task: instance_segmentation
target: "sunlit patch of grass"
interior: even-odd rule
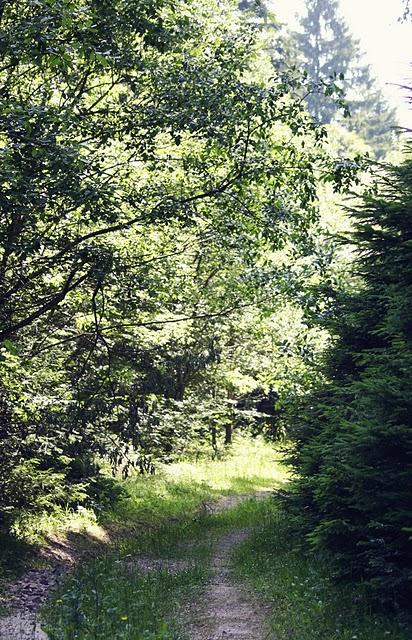
[[[120,489],[120,499],[114,500],[110,506],[98,511],[80,506],[76,509],[57,507],[51,512],[36,513],[23,513],[14,525],[13,534],[15,538],[31,545],[41,544],[56,537],[63,538],[71,534],[80,534],[94,543],[107,544],[112,538],[111,533],[117,530],[140,527],[193,513],[205,502],[230,494],[245,494],[279,485],[286,478],[280,455],[269,445],[258,438],[251,440],[246,437],[238,437],[231,448],[219,460],[203,459],[198,462],[186,461],[170,465],[160,465],[155,476],[134,476],[125,481],[119,480],[117,485]]]
[[[289,524],[286,517],[271,500],[251,505],[255,512],[255,529],[249,540],[238,549],[235,560],[236,569],[240,576],[250,582],[265,601],[272,605],[273,616],[271,621],[273,636],[277,640],[408,640],[411,636],[411,630],[389,616],[379,615],[373,610],[366,593],[360,588],[352,584],[336,584],[333,579],[333,567],[328,559],[321,554],[304,553]]]
[[[107,515],[109,528],[115,524],[130,531],[127,536],[123,536],[119,543],[124,550],[133,553],[153,553],[157,555],[167,555],[172,547],[176,547],[179,540],[200,535],[205,517],[209,514],[211,502],[227,495],[240,495],[251,494],[261,490],[270,490],[280,485],[286,478],[286,473],[282,466],[280,456],[273,448],[259,439],[252,441],[240,437],[234,444],[230,452],[224,459],[195,462],[185,462],[163,467],[157,476],[130,478],[124,485],[128,497],[120,501]],[[237,510],[230,510],[233,515]]]
[[[25,514],[21,520],[17,520],[13,527],[12,531],[17,538],[23,539],[31,544],[40,544],[50,537],[68,534],[69,533],[79,533],[96,541],[102,543],[108,543],[109,539],[108,534],[98,522],[97,514],[91,509],[80,506],[76,509],[57,507],[52,511],[35,514]]]
[[[108,522],[123,524],[130,522],[158,522],[162,519],[168,519],[194,513],[202,504],[225,495],[247,494],[277,487],[287,479],[287,473],[282,465],[281,455],[260,439],[250,440],[246,438],[238,438],[223,459],[215,460],[202,460],[196,463],[188,461],[162,467],[156,476],[148,477],[132,477],[123,484],[127,492],[127,497],[114,506],[106,518]]]
[[[210,492],[220,495],[235,494],[245,494],[274,487],[285,482],[287,475],[286,469],[281,465],[281,455],[260,438],[250,439],[240,437],[234,441],[229,454],[226,458],[212,461],[203,460],[195,464],[189,462],[172,465],[167,470],[169,477],[186,484],[196,484],[203,483]]]

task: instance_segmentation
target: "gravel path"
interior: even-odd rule
[[[47,635],[41,630],[38,618],[38,611],[47,598],[49,594],[56,586],[61,576],[65,574],[68,569],[64,566],[57,566],[53,568],[30,570],[9,587],[8,596],[11,609],[10,614],[0,619],[0,640],[47,640]]]
[[[230,567],[230,558],[235,547],[243,542],[249,536],[249,529],[237,529],[229,532],[219,539],[213,556],[211,565],[212,575],[205,592],[201,596],[199,602],[192,605],[188,615],[190,621],[188,627],[190,640],[264,640],[268,638],[265,621],[268,612],[265,606],[258,602],[250,591],[236,581],[231,574]]]

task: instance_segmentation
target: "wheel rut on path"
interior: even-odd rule
[[[250,529],[236,529],[230,531],[218,540],[211,564],[211,576],[205,591],[200,595],[201,599],[196,608],[192,605],[189,613],[190,621],[188,627],[190,640],[267,640],[269,636],[266,626],[266,619],[268,612],[268,608],[257,600],[251,591],[237,581],[232,575],[230,565],[233,550],[240,544],[246,540],[250,533]]]

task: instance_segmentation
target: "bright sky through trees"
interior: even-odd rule
[[[367,61],[372,65],[373,71],[385,91],[392,104],[398,107],[400,124],[412,128],[412,113],[405,98],[405,92],[394,85],[412,84],[412,23],[398,21],[403,11],[403,0],[340,0],[341,11],[347,22],[353,35],[359,39],[361,48],[365,52]],[[296,14],[303,15],[305,6],[304,0],[271,0],[271,6],[279,18],[293,27],[297,24]]]

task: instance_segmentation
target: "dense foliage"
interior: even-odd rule
[[[311,228],[316,219],[316,181],[333,180],[339,189],[355,168],[349,163],[331,162],[321,148],[325,132],[302,107],[297,83],[274,76],[257,29],[246,21],[233,3],[159,0],[108,0],[94,4],[79,0],[21,0],[1,5],[1,214],[0,241],[1,510],[3,519],[14,521],[22,509],[37,509],[102,497],[101,459],[127,474],[132,466],[150,473],[158,460],[169,461],[208,442],[215,448],[221,433],[230,442],[230,425],[251,423],[256,407],[282,372],[269,373],[270,354],[283,351],[278,338],[283,324],[275,314],[310,264]],[[289,355],[298,353],[304,330],[297,308],[290,304],[287,311],[296,339],[282,340]],[[306,374],[296,357],[292,389]],[[257,357],[239,356],[246,340]],[[269,427],[273,433],[273,401]],[[240,400],[242,417],[236,417]]]
[[[106,471],[154,473],[157,465],[190,455],[198,459],[206,449],[215,457],[231,441],[234,428],[275,438],[287,433],[294,438],[293,463],[298,473],[288,502],[297,508],[311,543],[334,552],[344,574],[365,581],[385,601],[402,607],[411,596],[411,396],[408,383],[412,370],[411,329],[412,259],[412,160],[386,171],[346,222],[332,198],[358,180],[359,158],[346,158],[347,149],[369,145],[381,159],[391,145],[393,115],[360,59],[358,46],[337,14],[337,2],[310,0],[303,33],[285,36],[265,2],[178,0],[21,0],[0,4],[0,174],[0,527],[17,532],[22,514],[87,503],[99,509],[114,492]],[[336,241],[328,233],[351,225],[354,231],[336,262]],[[356,255],[355,268],[350,275],[337,272]],[[327,343],[326,366],[320,372],[320,354]]]
[[[329,548],[338,560],[341,574],[368,582],[382,601],[400,606],[411,603],[412,550],[411,538],[412,448],[412,397],[410,387],[412,371],[412,161],[410,155],[401,166],[390,168],[378,181],[376,191],[366,195],[361,206],[351,213],[356,228],[350,238],[357,255],[352,289],[338,295],[334,316],[329,325],[336,339],[327,356],[327,367],[324,379],[296,410],[294,429],[295,445],[293,463],[301,476],[296,480],[292,503],[304,514],[309,539],[314,545]]]

